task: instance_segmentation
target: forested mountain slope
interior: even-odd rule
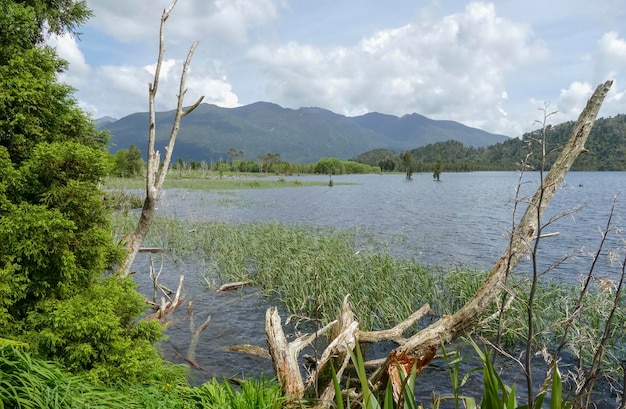
[[[325,157],[348,159],[365,151],[378,148],[385,148],[398,151],[411,149],[431,143],[454,139],[470,146],[485,146],[506,140],[506,136],[493,134],[455,122],[433,120],[417,114],[406,115],[402,117],[372,113],[357,117],[346,117],[321,108],[309,108],[291,109],[267,102],[259,102],[236,108],[223,108],[209,104],[202,104],[182,121],[173,158],[209,162],[228,158],[228,152],[232,149],[242,152],[246,159],[255,160],[261,155],[276,153],[280,155],[281,160],[296,163],[314,163]],[[139,147],[142,152],[146,151],[148,125],[148,113],[136,113],[115,121],[102,121],[99,126],[111,133],[111,153],[127,148],[132,145]],[[157,142],[163,145],[171,128],[174,112],[157,112]]]
[[[533,152],[527,163],[537,169],[541,159],[541,149],[538,141],[541,137],[541,129],[525,134],[520,138],[514,138],[486,147],[471,147],[457,141],[438,142],[411,150],[417,171],[430,171],[438,155],[443,159],[446,171],[497,170],[512,170],[517,168],[521,161],[525,160],[528,153]],[[572,170],[601,171],[626,171],[626,115],[621,114],[614,117],[597,119],[586,146],[588,151],[577,159]],[[566,141],[575,123],[567,122],[546,128],[548,168],[554,160],[560,148]],[[373,165],[387,164],[387,170],[393,163],[398,171],[403,167],[400,152],[386,149],[378,149],[363,153],[354,158],[357,161]]]

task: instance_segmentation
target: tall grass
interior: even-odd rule
[[[429,303],[437,315],[452,313],[474,295],[484,279],[485,272],[459,267],[446,270],[422,264],[416,261],[397,259],[382,251],[371,250],[376,247],[370,238],[358,231],[267,223],[251,224],[230,224],[215,222],[192,223],[161,217],[156,220],[146,244],[165,247],[173,256],[194,258],[204,261],[205,273],[223,282],[249,280],[266,294],[276,298],[293,314],[303,315],[326,322],[335,318],[344,296],[348,293],[355,313],[364,329],[386,328],[404,319],[424,303]],[[552,345],[562,333],[568,307],[577,304],[578,288],[552,282],[543,282],[537,287],[534,301],[536,334],[533,340],[537,349]],[[591,359],[589,343],[603,331],[603,317],[610,311],[611,295],[596,289],[576,324],[579,336],[570,342],[570,350],[583,361]],[[520,277],[512,276],[508,285],[512,298],[503,315],[503,343],[514,345],[526,339],[526,302],[531,282]],[[617,371],[626,340],[625,332],[615,330],[610,341],[608,362]],[[497,334],[499,306],[494,305],[474,331],[489,338]],[[119,214],[116,219],[118,231],[127,231],[136,223],[132,215]],[[620,309],[615,320],[615,328],[624,328],[626,321],[624,309]]]
[[[58,365],[34,358],[20,347],[10,344],[0,345],[0,407],[29,409],[54,408],[123,408],[127,406],[119,392],[113,389],[92,384],[84,378],[66,373]]]
[[[87,409],[92,408],[113,409],[117,408],[134,409],[279,409],[283,401],[279,384],[272,379],[248,380],[242,381],[235,387],[231,386],[227,380],[220,382],[214,379],[198,387],[192,387],[184,383],[168,383],[148,385],[125,384],[122,379],[117,387],[107,387],[91,383],[85,377],[69,374],[56,364],[43,361],[32,356],[21,347],[11,343],[1,343],[0,348],[0,408],[47,409]]]

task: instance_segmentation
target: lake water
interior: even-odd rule
[[[377,243],[395,256],[418,260],[426,264],[446,267],[462,265],[489,270],[506,248],[519,177],[516,172],[474,172],[470,173],[444,173],[440,182],[434,182],[431,174],[415,174],[410,182],[401,175],[345,175],[333,177],[334,187],[323,186],[205,192],[171,189],[164,192],[159,203],[158,213],[188,220],[216,220],[226,222],[252,222],[271,221],[293,224],[355,228],[378,237]],[[261,358],[227,351],[229,345],[246,343],[265,347],[264,326],[265,310],[274,302],[260,296],[254,288],[217,295],[201,278],[202,266],[166,261],[163,281],[170,286],[175,286],[179,274],[185,274],[188,297],[193,300],[194,319],[190,321],[185,311],[178,312],[168,331],[170,338],[163,346],[165,354],[177,363],[177,354],[186,355],[192,330],[210,314],[212,319],[197,348],[196,360],[204,369],[193,373],[198,381],[215,376],[258,376],[262,373],[272,373],[271,363]],[[620,194],[626,193],[626,172],[570,172],[550,203],[544,221],[580,206],[575,213],[559,219],[545,228],[544,234],[558,231],[559,235],[541,240],[540,255],[543,269],[568,253],[574,256],[549,273],[551,279],[573,283],[588,271],[610,214],[613,201],[617,197],[612,228],[623,228],[626,204]],[[616,232],[609,235],[596,276],[616,276],[619,268],[609,262],[609,253],[623,248],[623,234]],[[150,294],[147,272],[147,256],[143,254],[136,262],[137,278],[143,290]],[[538,173],[525,173],[520,198],[534,193],[539,184]],[[285,176],[286,181],[328,180],[328,176]],[[522,261],[517,270],[519,274],[527,274],[531,263]],[[521,203],[517,211],[520,216],[527,207]]]
[[[167,190],[161,199],[159,213],[191,220],[212,220],[239,222],[273,221],[294,224],[309,224],[342,228],[357,228],[379,237],[381,246],[387,246],[392,254],[442,266],[461,264],[488,270],[505,250],[511,227],[515,190],[519,183],[519,175],[514,172],[446,173],[440,182],[434,182],[430,174],[415,174],[412,181],[406,181],[403,175],[345,175],[333,177],[334,187],[323,186],[208,192],[201,191]],[[549,206],[543,221],[579,206],[578,212],[557,221],[545,228],[545,233],[558,232],[558,236],[545,239],[540,250],[542,259],[554,260],[566,254],[575,254],[579,256],[554,272],[553,278],[572,281],[592,262],[587,252],[596,250],[601,232],[605,227],[614,197],[626,191],[626,172],[570,172]],[[520,198],[534,193],[539,183],[537,173],[526,173]],[[618,197],[613,222],[616,228],[624,225],[618,215],[626,213],[626,198]],[[286,180],[328,180],[327,176],[285,177]],[[613,248],[618,243],[617,236],[610,236]],[[526,207],[522,202],[517,212],[520,216]]]

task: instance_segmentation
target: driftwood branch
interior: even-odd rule
[[[320,405],[328,408],[335,391],[329,392],[325,385],[318,385],[325,365],[330,361],[330,357],[338,358],[340,371],[345,367],[345,354],[348,348],[354,348],[355,342],[373,342],[385,340],[394,340],[400,345],[389,354],[378,370],[373,373],[369,380],[373,392],[382,392],[390,380],[392,384],[394,395],[398,400],[402,395],[402,380],[414,367],[418,372],[432,360],[442,342],[448,343],[468,332],[504,288],[506,275],[529,250],[540,229],[538,225],[541,216],[577,157],[586,150],[584,146],[604,99],[612,84],[611,80],[598,86],[579,118],[566,145],[543,182],[531,199],[518,227],[513,233],[508,247],[489,273],[479,290],[465,305],[454,314],[444,316],[434,323],[407,339],[402,338],[402,334],[430,310],[427,304],[401,324],[389,330],[368,333],[359,331],[346,299],[339,320],[332,323],[333,329],[328,345],[305,384],[318,386],[317,395],[305,395],[310,391],[305,386],[298,364],[298,350],[295,343],[287,343],[276,308],[268,309],[266,317],[266,334],[277,377],[283,387],[283,393],[289,400],[299,400],[306,396],[321,396]]]
[[[173,300],[168,297],[168,301],[166,301],[166,296],[161,297],[161,301],[160,304],[152,303],[156,310],[155,312],[147,317],[147,319],[158,319],[164,322],[167,316],[172,313],[183,303],[183,299],[181,296],[184,279],[183,275],[179,276],[179,281],[175,296]]]
[[[538,229],[538,219],[544,212],[557,189],[561,184],[577,157],[586,150],[584,146],[595,121],[603,101],[612,84],[612,80],[599,85],[581,113],[569,139],[543,183],[533,196],[510,242],[509,246],[491,270],[477,293],[458,311],[454,314],[446,316],[411,337],[406,343],[390,353],[386,363],[372,377],[371,381],[377,391],[383,391],[391,373],[398,363],[410,357],[417,361],[433,355],[442,342],[448,343],[469,331],[475,323],[503,288],[506,272],[511,270],[528,251]]]
[[[236,281],[238,282],[233,282],[224,284],[220,286],[217,292],[224,292],[233,290],[237,290],[241,289],[246,286],[250,285],[250,281]]]
[[[400,345],[404,345],[407,341],[402,335],[412,326],[416,324],[421,318],[432,312],[429,304],[425,304],[404,321],[390,329],[378,331],[366,332],[359,332],[359,342],[370,342],[393,341]]]

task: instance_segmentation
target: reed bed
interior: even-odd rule
[[[364,329],[381,329],[390,327],[407,317],[424,303],[429,303],[436,315],[451,314],[473,296],[487,273],[460,266],[448,269],[425,265],[418,261],[394,258],[384,251],[384,243],[375,243],[376,239],[360,231],[267,223],[230,224],[215,222],[187,222],[161,217],[156,220],[146,245],[166,247],[172,256],[204,261],[206,277],[222,282],[249,280],[266,295],[279,300],[290,313],[311,318],[324,323],[335,318],[344,297],[348,294],[355,313]],[[579,293],[579,288],[546,281],[540,285],[535,299],[537,335],[533,341],[539,349],[552,345],[560,337],[570,306],[574,306]],[[612,298],[611,294],[598,290],[592,292],[575,324],[577,334],[570,342],[570,350],[583,361],[588,361],[593,341],[599,339]],[[502,325],[504,342],[510,346],[525,341],[527,332],[526,307],[530,284],[524,277],[513,276],[509,281],[509,292],[512,298],[507,304]],[[614,368],[618,367],[626,345],[624,309],[620,309],[616,319],[607,356]],[[496,335],[498,305],[494,305],[474,331],[487,337]],[[117,231],[123,231],[136,223],[133,215],[127,213],[117,215]]]

